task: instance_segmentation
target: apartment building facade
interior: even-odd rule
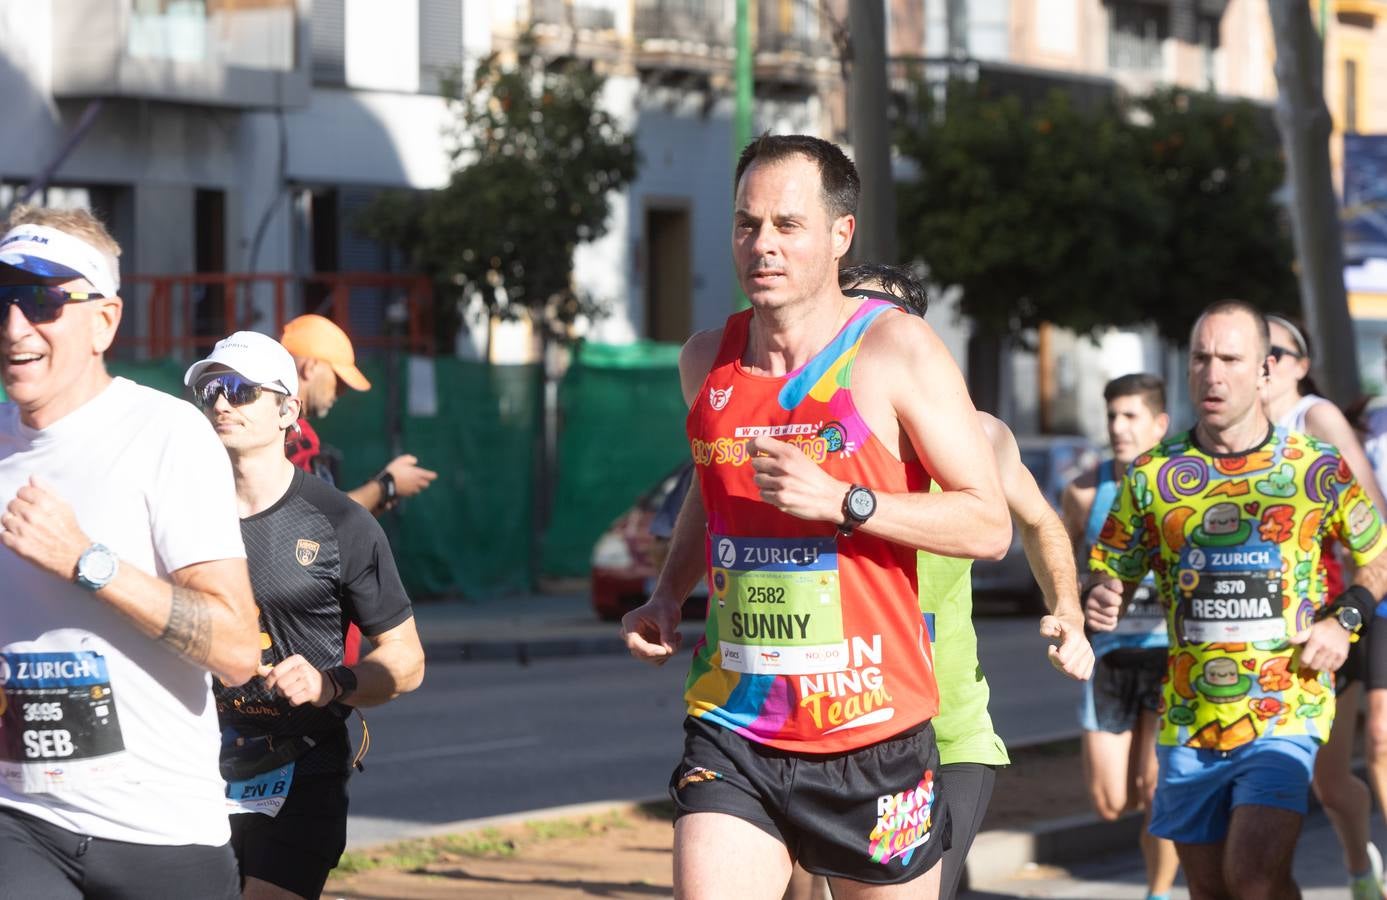
[[[0,0],[0,86],[12,129],[26,139],[0,142],[0,206],[32,190],[34,199],[94,206],[108,218],[126,249],[126,273],[403,271],[401,255],[360,236],[360,212],[381,188],[433,189],[449,178],[443,78],[486,53],[510,50],[519,32],[532,26],[546,52],[595,58],[609,76],[606,105],[633,131],[641,159],[637,178],[615,201],[609,234],[576,252],[578,287],[610,304],[611,315],[590,327],[591,338],[618,343],[645,338],[674,342],[721,321],[732,306],[734,279],[729,260],[734,0]],[[1060,76],[1135,92],[1170,83],[1272,103],[1276,94],[1274,45],[1265,0],[970,0],[952,22],[946,0],[885,0],[890,57],[927,63],[961,56],[1018,78]],[[849,0],[751,0],[756,83],[754,130],[808,131],[848,144],[851,131],[843,58]],[[1387,1],[1315,0],[1326,34],[1326,92],[1339,132],[1387,132]],[[1053,345],[1062,364],[1053,381],[1077,409],[1094,405],[1075,384],[1093,358],[1116,366],[1137,356],[1146,367],[1175,372],[1165,353],[1149,337],[1118,335],[1097,347],[1061,336]],[[1014,386],[1006,413],[1035,426],[1032,361],[1017,353],[1005,381]],[[353,302],[353,326],[366,334],[386,328],[388,296]],[[956,353],[964,353],[968,328],[941,310],[936,321]],[[522,358],[529,350],[523,331],[500,343],[506,358]],[[1096,432],[1092,419],[1065,414],[1059,424]],[[271,298],[260,290],[246,297],[265,316]]]

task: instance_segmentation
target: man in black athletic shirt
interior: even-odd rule
[[[239,861],[245,900],[318,896],[345,846],[350,748],[345,720],[353,707],[378,705],[416,688],[423,678],[424,658],[411,609],[383,531],[369,512],[338,490],[294,467],[283,453],[285,432],[299,416],[298,385],[293,357],[276,341],[256,332],[238,332],[219,342],[210,356],[189,368],[184,379],[230,455],[254,595],[260,607],[262,657],[259,677],[239,687],[214,687],[223,735],[222,770],[227,782],[233,846]],[[342,665],[344,635],[351,622],[372,640],[373,650],[353,666]]]

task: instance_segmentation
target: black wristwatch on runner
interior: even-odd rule
[[[380,473],[375,479],[381,490],[380,506],[387,510],[391,509],[399,502],[398,489],[393,474],[386,470]]]
[[[338,665],[323,672],[336,688],[336,692],[331,702],[342,702],[342,698],[356,691],[358,684],[357,675],[348,665]],[[350,705],[348,702],[343,705]]]
[[[845,494],[842,506],[844,521],[838,528],[840,534],[844,536],[851,536],[855,529],[866,522],[874,514],[876,507],[876,495],[868,488],[854,483]]]

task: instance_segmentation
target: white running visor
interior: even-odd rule
[[[0,263],[44,279],[61,278],[68,280],[83,278],[91,284],[94,291],[106,297],[118,296],[119,284],[118,274],[112,272],[106,256],[84,240],[51,227],[37,224],[22,224],[8,231],[0,241]]]

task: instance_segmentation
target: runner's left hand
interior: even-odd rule
[[[426,489],[438,476],[437,472],[419,466],[417,457],[410,454],[404,454],[392,460],[384,469],[394,478],[398,498],[404,499],[411,498]]]
[[[755,474],[754,480],[763,500],[781,511],[802,519],[842,523],[842,503],[850,486],[830,476],[795,446],[775,438],[757,437],[749,442],[748,449]]]
[[[27,484],[21,487],[0,516],[0,542],[27,561],[64,580],[70,581],[75,578],[77,563],[82,554],[94,542],[82,532],[71,506],[54,492],[51,484],[33,475]]]
[[[335,692],[332,682],[300,655],[294,654],[276,664],[264,678],[266,688],[286,698],[294,707],[309,703],[316,707],[324,707],[330,703]]]
[[[1049,660],[1056,669],[1075,680],[1084,681],[1090,679],[1094,665],[1094,654],[1081,625],[1054,615],[1047,615],[1041,619],[1039,631],[1042,636],[1052,641],[1052,645],[1048,647]]]
[[[1290,644],[1300,646],[1298,667],[1324,672],[1336,672],[1345,662],[1350,645],[1350,634],[1335,619],[1324,619],[1301,631],[1290,638]]]

